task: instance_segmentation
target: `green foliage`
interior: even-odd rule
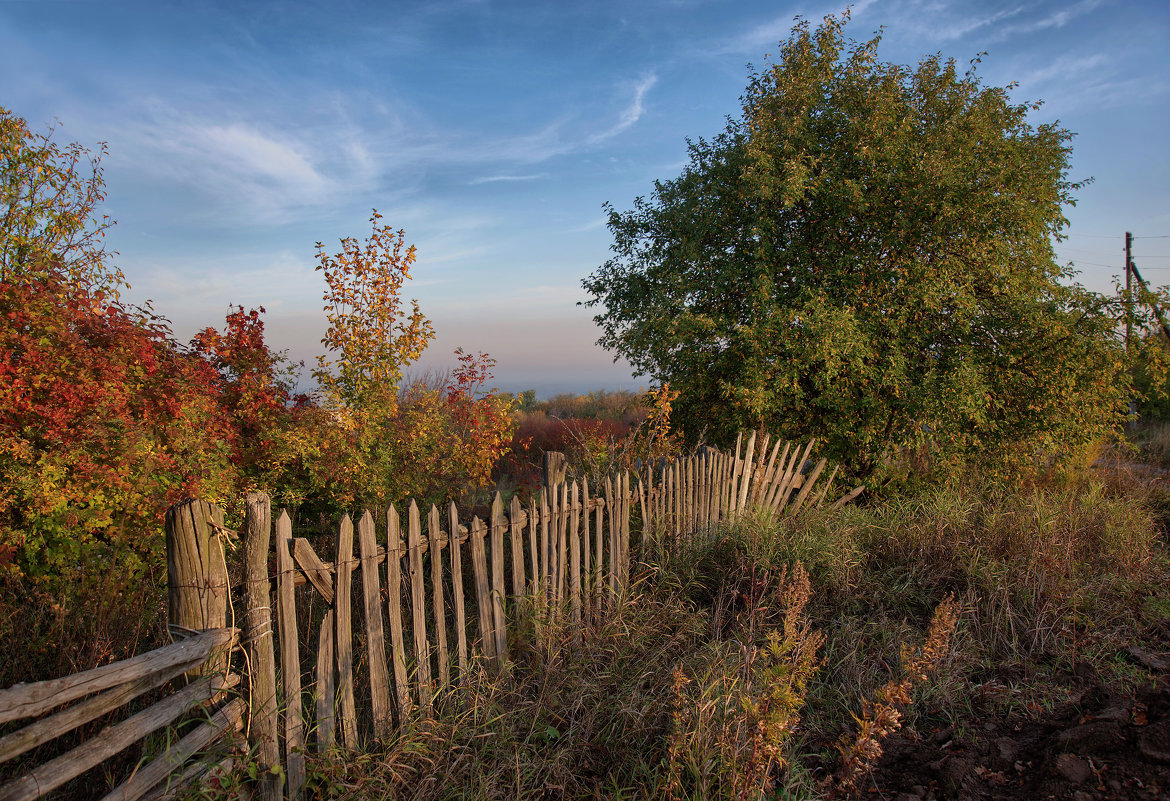
[[[1055,124],[1031,125],[1027,116],[1039,106],[1011,103],[1006,88],[984,86],[976,75],[932,55],[913,68],[878,61],[879,36],[860,44],[843,38],[847,14],[814,28],[799,21],[775,63],[751,74],[740,117],[715,139],[690,143],[690,163],[676,180],[656,183],[652,199],[638,198],[629,212],[609,211],[615,256],[584,281],[603,331],[600,343],[628,358],[639,372],[680,392],[674,419],[693,435],[703,427],[719,442],[745,427],[764,427],[792,437],[817,436],[834,456],[867,475],[900,448],[928,447],[940,463],[956,465],[967,457],[1024,465],[1053,457],[1074,456],[1122,422],[1128,382],[1123,351],[1115,335],[1116,312],[1105,299],[1069,282],[1070,273],[1055,262],[1051,243],[1066,224],[1062,211],[1079,185],[1067,180],[1071,133]]]
[[[100,161],[106,150],[103,143],[95,156],[79,144],[73,143],[62,149],[52,139],[53,130],[45,134],[34,133],[23,120],[0,106],[0,236],[0,280],[9,281],[21,277],[36,277],[38,270],[54,265],[66,275],[70,283],[92,290],[116,294],[118,286],[126,284],[122,273],[106,264],[102,241],[105,231],[113,224],[106,215],[97,216],[96,208],[105,197]],[[89,176],[83,174],[87,160]]]

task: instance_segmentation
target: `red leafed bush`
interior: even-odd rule
[[[234,481],[226,445],[231,426],[217,402],[217,375],[207,362],[180,352],[169,338],[166,323],[148,310],[130,308],[95,291],[69,286],[61,272],[51,268],[0,282],[0,458],[0,558],[27,576],[68,575],[68,567],[107,549],[131,551],[142,558],[157,556],[162,542],[161,513],[165,507],[187,495],[220,498]]]

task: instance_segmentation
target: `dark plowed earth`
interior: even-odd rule
[[[1170,799],[1170,670],[1128,695],[1109,695],[1098,682],[1068,677],[1082,687],[1072,693],[1073,700],[1050,711],[986,719],[972,731],[902,732],[885,743],[885,754],[861,797],[917,801],[921,799],[1048,799]]]

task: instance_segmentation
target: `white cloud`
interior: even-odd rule
[[[488,183],[505,182],[520,182],[538,180],[547,177],[549,173],[537,173],[539,174],[517,175],[509,175],[505,174],[499,175],[480,177],[469,181],[469,185],[479,185]]]
[[[242,124],[225,125],[197,125],[181,133],[188,151],[208,162],[221,164],[223,168],[249,181],[270,183],[292,192],[319,192],[326,189],[329,182],[313,165],[305,147]]]
[[[305,211],[327,208],[341,199],[375,187],[379,174],[376,160],[361,136],[352,129],[316,130],[287,125],[280,127],[250,120],[238,110],[215,108],[199,113],[179,110],[160,102],[149,102],[128,117],[121,136],[120,159],[128,169],[154,183],[167,185],[168,190],[193,193],[202,198],[194,207],[223,223],[286,223],[296,219]]]
[[[642,117],[645,112],[644,100],[646,95],[656,84],[658,80],[656,74],[651,74],[644,78],[636,85],[633,98],[622,112],[617,123],[608,129],[599,133],[591,135],[588,139],[589,144],[593,144],[613,138],[630,128]]]

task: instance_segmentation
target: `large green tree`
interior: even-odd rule
[[[651,199],[638,198],[627,213],[608,208],[615,256],[584,281],[603,333],[599,343],[628,358],[638,372],[681,392],[674,413],[691,434],[722,440],[743,426],[761,426],[792,436],[818,436],[860,473],[870,473],[896,449],[926,446],[944,462],[979,455],[1028,461],[1073,453],[1120,423],[1125,389],[1124,358],[1105,299],[1078,287],[1054,258],[1052,244],[1067,223],[1061,211],[1079,185],[1068,180],[1071,133],[1056,123],[1033,125],[1028,118],[1040,106],[1010,102],[1009,87],[985,87],[972,69],[959,75],[954,62],[929,55],[915,69],[878,60],[879,35],[862,44],[844,38],[847,14],[814,28],[799,20],[774,62],[751,74],[739,117],[712,141],[690,142],[690,163],[675,180],[656,182]]]

